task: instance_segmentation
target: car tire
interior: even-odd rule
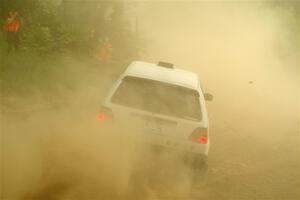
[[[208,165],[208,164],[205,157],[200,156],[196,156],[191,159],[189,164],[190,168],[190,172],[192,184],[195,186],[204,186],[206,182],[207,177]]]

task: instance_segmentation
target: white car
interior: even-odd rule
[[[130,124],[131,128],[137,129],[143,141],[155,146],[165,147],[169,149],[175,149],[180,151],[189,153],[198,160],[205,163],[209,150],[210,143],[209,132],[209,123],[205,100],[212,100],[212,95],[203,93],[197,73],[175,68],[171,63],[161,62],[154,64],[140,61],[136,61],[131,63],[122,75],[120,76],[111,89],[102,106],[101,111],[97,117],[100,122],[110,120],[115,126],[122,127]]]

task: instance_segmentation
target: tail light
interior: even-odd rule
[[[198,128],[196,129],[192,132],[192,133],[189,138],[191,141],[200,143],[201,144],[207,144],[208,140],[208,133],[207,128]]]
[[[104,107],[101,107],[100,111],[97,115],[97,119],[99,122],[108,121],[113,121],[113,114],[111,109],[103,106]]]

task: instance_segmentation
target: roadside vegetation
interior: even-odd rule
[[[141,43],[137,36],[136,32],[129,27],[124,15],[124,2],[120,1],[74,1],[64,0],[60,1],[46,0],[27,0],[21,1],[3,0],[1,4],[0,13],[0,22],[1,26],[0,37],[0,75],[1,97],[21,95],[25,97],[36,94],[57,96],[61,93],[72,92],[86,82],[93,82],[98,76],[98,80],[109,68],[112,71],[119,71],[131,60],[138,57],[140,51]],[[5,22],[9,11],[18,11],[21,21],[21,27],[19,33],[19,48],[16,50],[8,51],[8,46],[6,33],[2,27]],[[112,46],[109,59],[103,60],[99,59],[99,53],[101,46],[105,40],[109,40]]]

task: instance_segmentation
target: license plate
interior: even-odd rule
[[[157,123],[153,120],[147,120],[145,124],[145,128],[146,132],[157,133],[161,133],[162,129],[161,128],[158,124],[159,123]]]

